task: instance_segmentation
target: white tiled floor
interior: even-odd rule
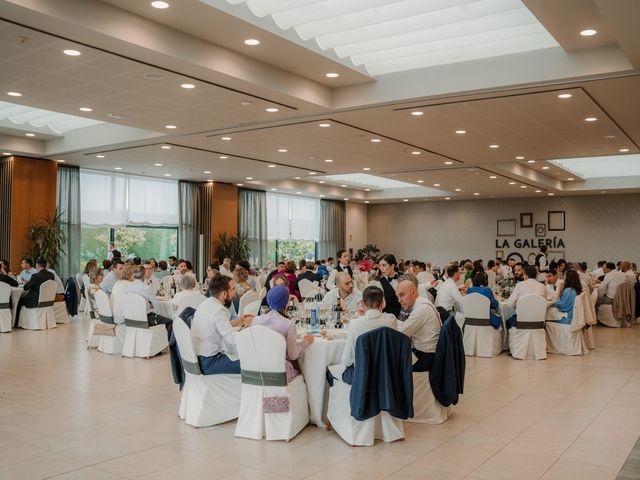
[[[505,354],[493,359],[468,358],[465,393],[451,420],[440,426],[406,424],[406,441],[390,444],[378,443],[372,448],[351,448],[333,432],[309,426],[291,443],[235,439],[233,422],[218,427],[195,429],[184,425],[177,417],[179,393],[172,381],[167,355],[148,360],[109,356],[85,348],[86,320],[76,320],[70,325],[60,325],[56,330],[35,332],[19,330],[0,335],[0,478],[4,480],[49,478],[90,480],[203,478],[248,480],[382,478],[403,480],[422,479],[599,479],[614,479],[640,434],[640,326],[629,329],[596,328],[597,350],[580,358],[551,355],[547,361],[515,361]]]

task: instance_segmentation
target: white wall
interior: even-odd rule
[[[353,248],[354,253],[359,249],[363,247],[367,244],[367,205],[365,204],[346,202],[346,232],[345,247],[346,249]]]
[[[512,247],[504,250],[505,256],[514,251],[521,253],[525,258],[532,252],[538,252],[537,248],[514,248],[513,243],[514,238],[532,238],[537,242],[533,228],[521,229],[519,221],[520,213],[533,213],[533,223],[547,223],[547,210],[565,210],[565,231],[547,232],[546,238],[561,237],[565,244],[566,258],[571,261],[587,261],[591,267],[599,258],[611,261],[626,259],[636,262],[640,261],[640,195],[599,196],[565,197],[537,199],[504,199],[471,201],[431,202],[401,204],[369,205],[367,238],[384,252],[394,253],[397,258],[415,258],[436,261],[440,266],[451,260],[466,258],[477,258],[490,259],[496,256],[496,240],[508,239]],[[496,237],[496,220],[516,218],[518,223],[517,237]]]

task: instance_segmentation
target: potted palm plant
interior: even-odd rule
[[[222,232],[214,243],[215,255],[221,263],[224,258],[231,258],[232,269],[241,260],[248,260],[251,255],[251,251],[249,244],[248,236],[245,234],[229,235],[225,232]]]
[[[52,217],[43,217],[37,222],[27,227],[26,235],[31,244],[31,250],[25,253],[35,260],[42,257],[46,259],[51,264],[52,268],[57,269],[60,259],[60,255],[64,253],[67,239],[62,226],[62,213],[56,208]]]

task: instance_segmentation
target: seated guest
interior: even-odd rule
[[[102,269],[95,267],[90,270],[89,275],[90,281],[89,294],[94,295],[100,288],[100,284],[104,277],[104,273]]]
[[[537,270],[535,266],[527,266],[524,270],[523,280],[516,285],[507,302],[507,303],[511,308],[515,309],[519,298],[528,295],[536,295],[545,298],[546,291],[545,286],[536,280],[537,274]],[[506,321],[506,323],[508,328],[517,327],[517,316],[515,315]]]
[[[57,288],[56,293],[58,295],[64,295],[65,293],[65,289],[64,285],[62,281],[55,271],[53,270],[49,261],[47,261],[46,270],[53,274],[54,276],[54,280],[57,284]]]
[[[477,293],[486,297],[490,300],[490,320],[491,326],[495,329],[499,329],[501,325],[501,318],[498,313],[499,309],[499,303],[495,298],[492,290],[488,286],[488,278],[485,272],[477,272],[472,279],[473,286],[467,290],[467,294]]]
[[[209,283],[210,298],[201,303],[194,316],[190,332],[195,353],[202,373],[206,375],[215,374],[240,374],[240,364],[239,360],[232,361],[224,352],[223,344],[229,347],[233,353],[237,353],[235,346],[236,327],[250,325],[252,317],[248,314],[232,322],[229,309],[236,294],[235,283],[231,278],[221,275],[216,275]],[[209,311],[213,308],[213,313],[209,316]]]
[[[104,278],[100,286],[102,290],[110,296],[112,292],[114,286],[117,281],[121,279],[122,274],[124,267],[124,262],[119,258],[115,258],[112,263],[112,266],[110,271]]]
[[[334,258],[332,257],[328,257],[326,261],[326,267],[330,275],[331,271],[334,269]]]
[[[433,304],[427,299],[419,296],[417,279],[412,274],[406,274],[399,277],[396,292],[399,302],[402,307],[397,325],[398,330],[411,338],[413,354],[417,357],[417,361],[413,365],[413,372],[422,372],[430,370],[434,359],[441,326],[439,315]]]
[[[348,331],[346,343],[343,352],[341,363],[346,367],[342,376],[342,379],[345,383],[352,384],[353,374],[355,359],[355,350],[357,338],[361,335],[369,331],[382,327],[397,328],[397,321],[394,315],[387,313],[383,313],[384,303],[384,292],[379,288],[375,286],[369,286],[363,292],[363,297],[362,302],[365,314],[351,321]]]
[[[395,290],[397,284],[398,274],[396,270],[397,264],[394,254],[386,254],[379,260],[379,267],[381,275],[379,278],[379,283],[384,295],[385,305],[383,309],[384,313],[389,313],[397,317],[401,310],[401,306],[397,298]]]
[[[353,278],[353,270],[350,264],[350,256],[348,251],[343,249],[337,252],[337,257],[338,261],[336,267],[332,269],[329,265],[329,259],[327,262],[327,266],[330,270],[330,274],[327,283],[327,288],[331,289],[335,288],[335,275],[339,272],[346,272],[349,276]],[[333,260],[330,256],[331,264]]]
[[[159,263],[159,268],[154,273],[155,277],[159,279],[160,280],[165,277],[170,275],[167,262],[163,260],[162,259]]]
[[[631,283],[636,283],[637,279],[635,272],[631,269],[631,262],[626,260],[621,262],[620,267],[620,271],[626,276],[626,280]]]
[[[576,297],[582,293],[582,287],[580,282],[580,278],[577,272],[573,270],[568,270],[566,274],[565,279],[560,288],[561,290],[559,297],[547,311],[546,320],[553,321],[564,324],[571,324],[573,317],[573,309]]]
[[[223,262],[220,266],[219,270],[221,275],[227,276],[231,278],[233,277],[231,263],[231,259],[229,258],[224,258]]]
[[[128,287],[133,281],[133,265],[127,264],[124,265],[120,274],[120,279],[114,284],[111,292],[110,299],[112,306],[114,321],[117,324],[124,325],[125,322],[123,308],[121,298],[128,288]]]
[[[298,301],[301,300],[301,296],[299,290],[297,278],[295,273],[296,269],[295,261],[289,260],[291,261],[286,262],[284,272],[286,276],[288,283],[288,287],[290,294],[296,297]]]
[[[242,268],[246,270],[248,275],[247,282],[250,286],[250,288],[256,292],[258,292],[261,287],[262,286],[258,287],[257,283],[255,270],[251,266],[248,261],[244,260],[240,260],[236,266],[236,270]]]
[[[417,271],[416,275],[417,279],[420,284],[425,284],[429,285],[436,280],[431,272],[427,270],[427,266],[425,262],[416,262]]]
[[[287,287],[281,286],[275,286],[267,293],[267,302],[270,309],[268,313],[256,317],[251,324],[252,326],[261,325],[269,328],[279,333],[285,338],[287,347],[285,354],[287,383],[289,383],[301,373],[292,362],[298,359],[307,346],[313,343],[314,339],[313,335],[305,335],[302,342],[297,342],[297,333],[295,323],[288,318],[286,311],[289,299],[289,293]]]
[[[235,282],[238,297],[240,297],[246,293],[252,290],[251,286],[248,281],[249,273],[246,269],[242,268],[238,268],[233,271],[232,276]]]
[[[516,282],[520,282],[524,280],[524,267],[523,263],[519,262],[518,262],[514,264],[513,269],[513,275],[516,281]]]
[[[142,260],[139,256],[135,256],[134,258],[133,256],[132,262],[134,266],[142,265]]]
[[[446,274],[447,278],[440,286],[437,294],[435,306],[438,307],[442,307],[449,312],[455,311],[462,313],[464,312],[462,295],[461,294],[457,283],[461,276],[458,265],[454,264],[449,264],[446,269]]]
[[[304,259],[299,262],[299,268],[300,272],[297,277],[298,281],[305,279],[311,282],[317,282],[320,280],[317,274],[313,271],[315,266],[314,262],[308,262]]]
[[[180,283],[180,290],[175,294],[171,300],[174,312],[178,307],[179,303],[182,298],[195,292],[197,292],[196,287],[196,278],[190,275],[186,275],[181,278]]]
[[[353,279],[345,272],[339,272],[336,276],[336,288],[328,292],[323,298],[322,304],[334,306],[339,301],[342,309],[346,312],[357,312],[360,306],[362,298],[362,293],[353,287]]]
[[[18,283],[10,274],[10,270],[8,261],[3,258],[0,262],[0,282],[6,283],[12,287],[18,287]]]
[[[122,259],[122,255],[120,251],[116,249],[115,249],[110,253],[112,253],[112,257],[107,259],[112,261],[116,259]]]
[[[546,275],[545,278],[546,298],[551,299],[549,300],[559,298],[564,280],[558,278],[558,274],[556,270],[549,270]]]
[[[567,268],[567,263],[565,259],[559,259],[557,263],[557,268],[558,278],[562,280],[564,280],[566,274]]]
[[[174,256],[169,256],[167,260],[168,266],[167,270],[168,270],[170,274],[174,274],[173,273],[176,268],[178,259]]]
[[[140,295],[146,299],[146,307],[147,319],[150,326],[162,324],[166,325],[168,331],[170,330],[171,318],[163,317],[153,312],[153,309],[157,307],[158,300],[151,286],[145,283],[146,270],[143,265],[134,265],[132,269],[133,277],[133,281],[126,286],[123,293],[135,293]]]
[[[182,276],[189,274],[189,265],[190,263],[180,258],[177,262],[177,266],[173,273],[173,277],[176,284],[178,284]]]
[[[463,283],[466,283],[468,279],[470,281],[472,277],[474,268],[472,262],[468,261],[463,264],[464,274]]]
[[[22,270],[18,276],[18,280],[20,283],[24,283],[28,282],[33,274],[37,273],[37,270],[33,266],[33,260],[27,257],[23,257],[21,261],[21,266]]]
[[[319,265],[317,261],[317,273],[320,278],[327,277],[328,277],[329,273],[329,271],[326,265],[326,261],[322,259],[319,263]]]
[[[596,304],[596,309],[602,304],[613,304],[615,296],[618,286],[625,282],[627,280],[625,274],[616,270],[615,264],[613,262],[609,262],[604,265],[603,270],[605,273],[604,279],[598,288],[598,298]]]
[[[603,260],[601,260],[597,262],[597,267],[594,271],[593,269],[592,275],[593,279],[599,280],[603,280],[605,274],[604,269],[605,266],[607,262]]]
[[[18,326],[21,307],[23,306],[27,308],[35,308],[38,306],[40,287],[43,283],[49,280],[54,280],[54,275],[46,269],[47,265],[47,261],[43,258],[37,260],[37,268],[36,272],[30,275],[30,280],[24,284],[24,291],[21,295],[18,304],[14,328]]]
[[[158,271],[158,263],[154,258],[150,258],[147,262],[150,266],[152,274]]]
[[[588,292],[589,296],[594,290],[593,283],[593,279],[591,274],[588,270],[586,262],[580,262],[576,264],[582,288],[582,291]]]
[[[103,274],[106,275],[109,271],[112,265],[112,261],[107,259],[104,259],[102,263]]]
[[[282,262],[278,262],[276,269],[273,270],[267,275],[264,287],[268,290],[270,289],[273,283],[273,279],[278,275],[284,274],[285,264],[285,262],[280,261]]]

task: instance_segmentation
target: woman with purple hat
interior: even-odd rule
[[[314,340],[313,335],[305,335],[302,342],[296,342],[297,335],[295,323],[289,319],[286,313],[286,308],[289,302],[289,289],[281,284],[270,289],[267,295],[267,303],[271,310],[267,313],[257,317],[252,321],[252,326],[261,325],[271,329],[279,333],[284,336],[287,344],[286,357],[286,369],[287,383],[291,382],[300,373],[293,363]]]

